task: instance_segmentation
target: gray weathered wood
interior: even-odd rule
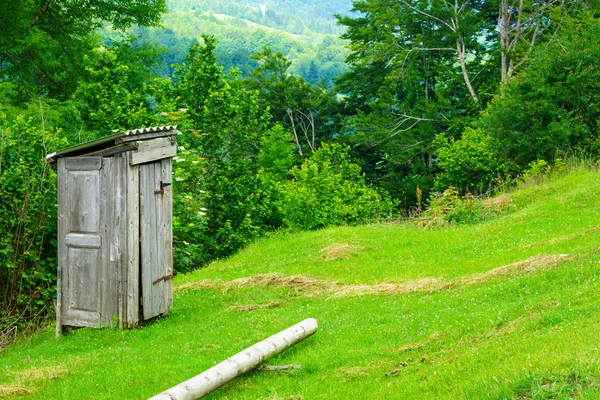
[[[48,156],[57,160],[59,199],[58,205],[59,233],[58,265],[57,336],[61,333],[62,326],[113,326],[117,315],[120,328],[135,326],[140,320],[168,313],[172,305],[173,256],[172,251],[172,168],[171,157],[175,155],[177,146],[174,135],[180,133],[172,127],[157,127],[120,134],[63,150]],[[120,145],[114,145],[119,138],[125,138]]]
[[[82,154],[81,157],[99,156],[106,157],[111,156],[125,152],[135,150],[137,150],[138,146],[137,142],[131,142],[133,143],[128,143],[111,147],[104,149],[93,151],[89,153]]]
[[[155,187],[155,163],[140,165],[140,250],[141,268],[142,302],[143,318],[148,319],[158,315],[153,302],[154,282],[159,277],[156,271],[157,257],[156,228]]]
[[[165,146],[151,149],[144,151],[134,151],[130,152],[130,164],[134,165],[151,162],[163,159],[172,157],[176,155],[177,149],[175,145]]]
[[[67,178],[66,159],[59,159],[57,165],[58,177],[57,181],[58,197],[58,235],[57,256],[58,260],[57,273],[57,289],[56,312],[56,337],[59,338],[62,332],[62,328],[63,324],[62,319],[63,309],[62,305],[63,279],[63,269],[67,262],[67,250],[65,240],[68,229],[67,225],[68,209],[68,201],[66,196],[67,192],[66,182]]]
[[[102,243],[102,238],[100,235],[86,234],[72,233],[68,233],[65,238],[65,245],[72,247],[95,248],[100,248]]]
[[[119,321],[119,328],[126,328],[126,319],[127,289],[126,285],[127,273],[127,243],[128,239],[127,230],[127,181],[128,157],[117,156],[113,158],[113,172],[115,179],[113,182],[112,195],[114,199],[114,205],[109,221],[112,221],[111,232],[109,235],[111,248],[110,255],[110,259],[116,280],[116,301],[117,313]]]
[[[125,315],[126,325],[133,328],[139,321],[140,293],[139,291],[140,267],[140,167],[136,165],[127,167],[127,192],[126,207],[127,229],[127,249],[126,280],[125,305],[126,311]]]
[[[87,171],[100,170],[102,163],[102,157],[88,157],[86,158],[67,158],[65,166],[67,170],[83,171]]]
[[[164,193],[162,196],[162,225],[160,231],[161,235],[161,239],[159,244],[162,250],[162,254],[165,276],[171,276],[174,272],[173,264],[172,233],[172,200],[173,196],[172,163],[172,158],[161,160],[161,173],[163,182],[172,184],[164,187]],[[164,298],[163,305],[161,309],[162,314],[167,313],[172,307],[172,279],[162,281]]]
[[[171,137],[167,138],[166,137],[157,138],[157,139],[142,141],[134,142],[137,147],[138,152],[145,152],[151,150],[160,148],[176,146],[177,144],[175,137]]]
[[[105,234],[102,228],[105,212],[100,205],[99,199],[106,194],[109,166],[104,164],[101,157],[78,158],[67,158],[59,163],[60,173],[59,186],[61,190],[59,206],[59,238],[61,270],[61,325],[82,326],[101,326],[101,308],[102,295],[99,291],[103,272],[103,238]]]
[[[115,144],[120,144],[124,143],[129,142],[165,137],[173,137],[182,133],[177,130],[169,130],[167,131],[163,131],[147,133],[141,133],[133,135],[125,136],[116,139]]]

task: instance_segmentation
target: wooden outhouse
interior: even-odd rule
[[[64,326],[82,326],[101,327],[108,326],[131,327],[144,320],[168,313],[172,306],[172,287],[173,267],[172,244],[172,159],[177,150],[176,136],[180,133],[173,125],[128,131],[60,150],[47,156],[47,161],[56,165],[58,177],[58,259],[57,336]]]

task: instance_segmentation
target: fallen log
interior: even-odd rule
[[[233,356],[200,374],[153,397],[148,400],[196,400],[208,394],[233,379],[256,367],[275,355],[289,348],[315,333],[318,326],[317,321],[313,318],[309,318],[254,345]]]

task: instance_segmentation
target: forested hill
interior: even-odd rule
[[[302,34],[309,30],[313,32],[339,34],[344,30],[337,23],[334,14],[348,14],[352,6],[350,0],[335,0],[327,1],[305,0],[250,0],[243,2],[231,0],[168,0],[168,7],[171,12],[182,11],[204,11],[223,14],[244,19],[273,28],[296,34]]]
[[[350,0],[338,0],[323,2],[300,0],[283,1],[279,0],[267,0],[240,2],[232,0],[169,0],[168,4],[169,12],[163,19],[164,29],[152,28],[142,28],[134,32],[140,35],[142,41],[163,45],[165,51],[159,73],[164,76],[170,76],[172,72],[171,65],[183,61],[190,45],[201,40],[202,35],[214,35],[217,40],[217,58],[220,64],[227,69],[232,66],[238,68],[244,75],[256,68],[256,62],[250,57],[267,46],[276,51],[281,51],[292,63],[289,72],[302,76],[311,83],[315,84],[324,80],[329,83],[346,70],[345,59],[348,53],[339,35],[344,31],[338,24],[334,14],[347,15],[350,11],[352,5]]]

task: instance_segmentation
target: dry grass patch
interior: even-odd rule
[[[56,366],[51,366],[35,368],[32,368],[14,372],[14,380],[18,383],[36,381],[52,379],[56,379],[61,376],[68,374],[69,370],[63,365]]]
[[[233,306],[229,308],[230,310],[243,312],[246,311],[250,311],[258,309],[264,309],[276,307],[280,306],[283,303],[280,301],[276,301],[274,302],[259,304],[251,304],[245,305]]]
[[[28,395],[32,393],[32,390],[21,386],[8,386],[0,385],[0,398],[4,398],[20,396]]]
[[[529,248],[537,246],[546,246],[551,245],[565,241],[577,238],[586,236],[593,233],[600,231],[600,226],[583,231],[575,233],[554,238],[546,241],[538,242],[530,244],[522,247],[525,248]]]
[[[403,346],[396,350],[399,352],[405,352],[414,351],[426,346],[436,341],[437,341],[440,336],[439,333],[435,332],[421,342],[414,343]]]
[[[13,372],[9,372],[13,379],[14,384],[10,385],[0,385],[0,398],[28,395],[34,392],[36,387],[40,386],[44,381],[56,379],[64,375],[68,374],[69,370],[63,365],[58,365],[56,366],[52,366],[33,368]]]
[[[320,254],[321,258],[327,261],[343,260],[352,257],[358,256],[364,247],[350,243],[337,243],[326,247],[320,250]]]
[[[369,368],[367,367],[342,367],[337,369],[337,370],[340,374],[345,376],[348,377],[365,377],[369,375]]]
[[[417,293],[429,293],[461,286],[475,285],[511,275],[520,275],[534,272],[540,269],[550,269],[565,261],[575,259],[574,255],[560,254],[551,254],[535,256],[479,274],[451,281],[434,278],[427,278],[399,283],[385,283],[370,285],[345,285],[336,281],[329,281],[311,277],[299,275],[286,276],[281,274],[260,274],[230,281],[214,280],[206,280],[195,282],[190,282],[174,288],[179,291],[185,290],[212,289],[225,291],[247,287],[266,287],[270,286],[292,289],[307,297],[326,294],[333,298],[356,296],[379,295],[393,295]],[[272,303],[231,307],[240,311],[246,311],[258,308],[266,308],[276,306]]]
[[[490,271],[467,278],[462,281],[462,284],[476,284],[486,282],[503,276],[519,274],[525,274],[533,272],[539,269],[550,269],[562,263],[562,262],[576,258],[574,255],[562,254],[551,254],[547,255],[532,256],[528,259],[504,266],[494,269]]]
[[[333,290],[333,297],[363,296],[368,295],[387,295],[408,294],[416,292],[433,292],[449,285],[440,279],[425,278],[423,279],[396,284],[355,285],[340,285]]]
[[[502,211],[510,207],[512,203],[510,196],[508,194],[492,198],[489,198],[483,201],[483,205],[486,210],[496,212]]]

